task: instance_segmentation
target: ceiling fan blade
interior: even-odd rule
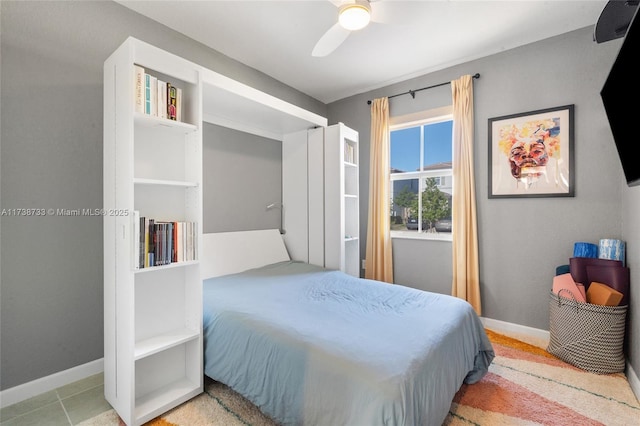
[[[321,57],[326,56],[335,50],[347,38],[351,31],[345,29],[338,23],[336,23],[324,34],[316,44],[312,52],[312,56],[317,57]]]

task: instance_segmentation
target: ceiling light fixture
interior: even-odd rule
[[[344,4],[339,8],[339,23],[344,28],[351,31],[359,30],[367,26],[370,21],[371,12],[371,8],[368,0],[356,0],[352,3]]]

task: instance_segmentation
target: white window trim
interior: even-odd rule
[[[453,119],[453,110],[452,106],[445,106],[424,111],[389,118],[389,122],[390,130],[397,130],[440,121],[444,119]]]
[[[391,131],[420,126],[427,124],[453,119],[453,110],[452,106],[445,106],[420,112],[389,118],[390,130]],[[451,233],[438,233],[410,231],[397,231],[392,230],[389,235],[393,239],[412,239],[442,241],[452,241],[452,237]],[[452,170],[446,173],[436,170],[431,171],[415,172],[406,172],[399,174],[391,174],[390,181],[410,179],[420,179],[420,187],[422,187],[422,177],[445,176],[452,175]],[[423,147],[421,145],[421,157]]]

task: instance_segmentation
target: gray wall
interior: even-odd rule
[[[627,254],[632,274],[632,288],[639,268],[640,255],[637,251],[640,235],[640,187],[627,189],[599,93],[621,43],[620,39],[601,44],[592,42],[592,28],[584,28],[573,32],[446,69],[374,91],[341,100],[329,105],[329,123],[341,121],[360,132],[361,194],[368,194],[369,163],[370,115],[367,100],[449,81],[462,75],[480,73],[480,79],[474,81],[475,139],[474,150],[479,237],[481,293],[484,317],[541,329],[548,330],[548,296],[556,266],[567,264],[573,253],[573,244],[578,241],[598,242],[601,238],[628,239]],[[575,104],[575,198],[545,198],[488,199],[488,118],[558,106]],[[450,293],[451,275],[442,271],[452,266],[433,254],[440,250],[450,250],[451,245],[438,241],[393,240],[395,282],[423,289]],[[396,116],[439,106],[451,102],[450,86],[419,92],[413,100],[409,95],[390,99],[390,114]],[[636,372],[640,370],[640,324],[637,312],[640,301],[631,294],[629,355]],[[366,238],[367,201],[364,196],[361,205],[361,234]],[[361,241],[362,254],[366,243]]]
[[[102,207],[103,61],[130,35],[321,115],[326,115],[326,105],[111,1],[17,2],[0,1],[1,112],[0,208],[98,208]],[[100,217],[22,217],[2,216],[0,224],[2,228],[0,286],[0,389],[6,389],[101,358],[103,354],[103,276],[102,221]],[[268,142],[259,150],[275,161],[275,165],[264,165],[271,175],[280,164]],[[270,176],[266,182],[273,184],[268,200],[279,201],[281,184]],[[248,196],[226,202],[244,212]],[[277,227],[277,221],[265,214],[265,227]],[[215,226],[216,220],[207,218],[207,225]]]
[[[279,205],[282,201],[282,145],[279,141],[253,135],[212,124],[205,123],[203,131],[203,161],[205,165],[203,169],[203,193],[204,223],[203,229],[204,233],[281,228],[281,211],[278,207],[267,210],[267,205],[274,204]]]

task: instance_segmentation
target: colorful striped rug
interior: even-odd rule
[[[478,384],[463,385],[454,398],[449,415],[444,424],[449,425],[593,425],[629,426],[640,425],[640,406],[624,374],[597,375],[572,366],[558,359],[541,348],[486,330],[497,354],[488,373]]]
[[[640,425],[640,405],[623,374],[598,375],[581,370],[555,358],[542,348],[487,330],[494,347],[496,355],[489,372],[480,382],[472,385],[463,385],[455,397],[444,425],[512,426],[521,425],[574,425],[587,426],[591,425],[624,426]],[[207,426],[230,425],[275,426],[275,424],[244,398],[220,383],[208,380],[205,384],[206,392],[147,424],[147,426]],[[122,425],[117,415],[112,410],[81,424],[87,426]]]

